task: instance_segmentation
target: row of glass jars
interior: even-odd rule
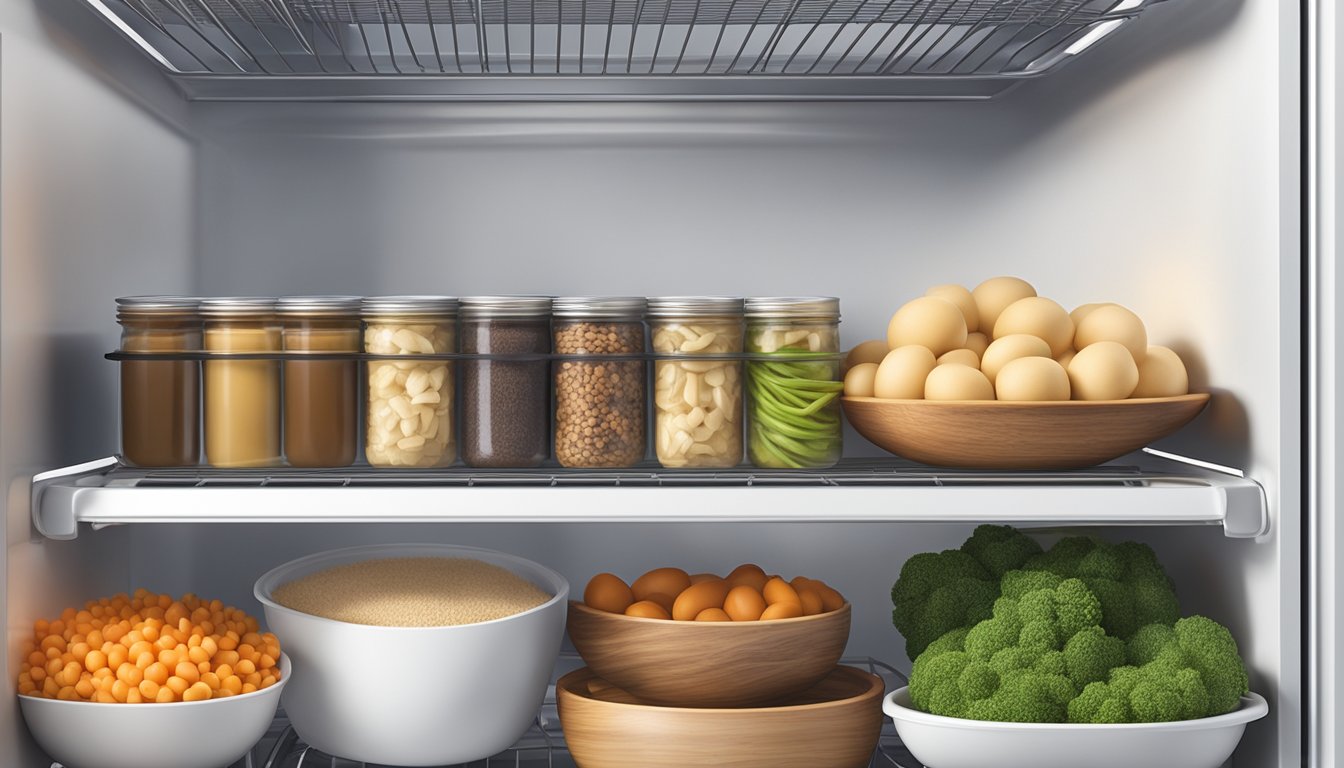
[[[204,402],[205,462],[216,467],[274,466],[283,460],[295,467],[343,467],[356,462],[360,410],[364,418],[364,458],[375,467],[443,467],[456,462],[455,373],[461,372],[461,458],[469,467],[522,468],[539,466],[551,455],[565,467],[612,468],[633,466],[644,459],[648,434],[645,356],[653,352],[653,442],[656,459],[665,467],[727,468],[741,463],[745,430],[748,458],[757,466],[774,468],[827,467],[840,457],[838,300],[822,298],[723,298],[545,297],[493,296],[456,299],[446,297],[130,298],[117,300],[125,353],[311,353],[319,359],[219,359],[123,359],[122,366],[123,456],[137,466],[190,466],[199,463],[198,403]],[[357,362],[340,354],[367,352],[366,388],[360,398]],[[461,350],[460,368],[445,357]]]

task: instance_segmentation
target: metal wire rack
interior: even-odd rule
[[[541,709],[533,724],[517,744],[499,755],[455,768],[575,768],[564,742],[555,703],[554,685],[550,687]],[[372,765],[330,756],[303,743],[281,714],[272,725],[267,735],[250,754],[229,768],[377,768]],[[869,768],[923,768],[900,742],[890,721],[884,718],[883,731]],[[884,662],[867,657],[842,659],[841,663],[865,669],[883,678],[889,691],[906,684],[905,676]],[[579,667],[582,663],[574,654],[564,654],[558,667],[563,671]]]
[[[454,98],[656,98],[664,97],[825,98],[982,97],[1063,63],[1161,0],[85,0],[175,75],[189,95],[199,98],[346,98],[404,96]]]

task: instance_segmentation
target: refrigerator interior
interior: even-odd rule
[[[1217,394],[1207,415],[1158,447],[1243,470],[1267,489],[1271,533],[1254,540],[1228,539],[1218,527],[1113,527],[1097,533],[1152,543],[1179,586],[1183,613],[1204,613],[1230,626],[1272,715],[1249,727],[1233,766],[1298,765],[1303,750],[1301,511],[1299,80],[1298,8],[1275,0],[1171,0],[1066,68],[985,102],[419,103],[187,102],[137,52],[76,0],[20,0],[0,7],[0,198],[0,468],[9,487],[1,601],[10,639],[0,673],[12,686],[19,634],[59,607],[132,587],[212,595],[256,613],[251,583],[269,567],[303,553],[362,542],[439,541],[496,548],[547,563],[578,588],[597,570],[636,573],[661,564],[710,569],[752,560],[826,577],[856,604],[850,652],[909,666],[890,620],[888,589],[908,555],[958,545],[975,524],[882,523],[285,525],[137,525],[82,531],[76,541],[48,541],[33,531],[27,481],[34,473],[115,453],[118,373],[102,355],[116,346],[112,298],[128,294],[449,293],[839,295],[845,347],[881,334],[891,310],[929,285],[1017,273],[1066,306],[1107,299],[1124,303],[1146,319],[1153,342],[1173,345],[1190,365],[1192,388]],[[47,765],[25,733],[12,696],[0,697],[0,764]],[[879,454],[850,433],[847,456]],[[633,489],[616,503],[641,504]]]

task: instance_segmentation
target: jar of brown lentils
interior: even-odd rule
[[[612,468],[633,466],[644,458],[646,447],[646,420],[645,331],[643,320],[646,299],[635,297],[561,297],[553,301],[555,404],[555,457],[563,466],[578,468]]]

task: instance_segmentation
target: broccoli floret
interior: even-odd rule
[[[1114,545],[1086,537],[1063,538],[1047,551],[1028,560],[1022,568],[1033,571],[1046,571],[1067,578],[1080,578],[1100,600],[1103,614],[1102,625],[1109,635],[1128,641],[1141,626],[1157,623],[1172,625],[1179,617],[1179,605],[1171,583],[1150,547],[1136,542],[1126,542]]]
[[[1111,669],[1124,665],[1126,650],[1125,643],[1118,638],[1107,636],[1101,627],[1091,627],[1072,636],[1065,645],[1063,653],[1066,674],[1074,685],[1081,689],[1093,682],[1104,681],[1108,678]]]
[[[1142,665],[1113,668],[1108,683],[1094,682],[1085,686],[1081,694],[1069,704],[1069,721],[1084,723],[1159,722],[1194,719],[1225,713],[1235,709],[1248,684],[1245,670],[1230,631],[1206,617],[1195,616],[1179,620],[1174,626],[1152,625],[1140,629],[1128,645],[1127,652],[1132,663]]]
[[[892,615],[893,623],[905,638],[907,655],[913,660],[932,642],[952,630],[970,626],[988,617],[999,592],[997,580],[971,556],[959,550],[948,550],[943,552],[918,554],[907,560],[891,593],[894,608]]]
[[[1008,571],[1018,569],[1030,558],[1042,554],[1042,549],[1037,542],[1011,526],[979,525],[963,544],[961,550],[969,554],[989,571],[994,577],[1000,577]]]
[[[916,659],[930,643],[953,629],[970,626],[989,617],[994,602],[1000,595],[999,577],[1008,570],[1019,566],[1030,557],[1041,553],[1038,543],[1009,526],[980,525],[960,549],[918,554],[907,560],[892,590],[893,624],[906,640],[906,652],[910,659]]]

